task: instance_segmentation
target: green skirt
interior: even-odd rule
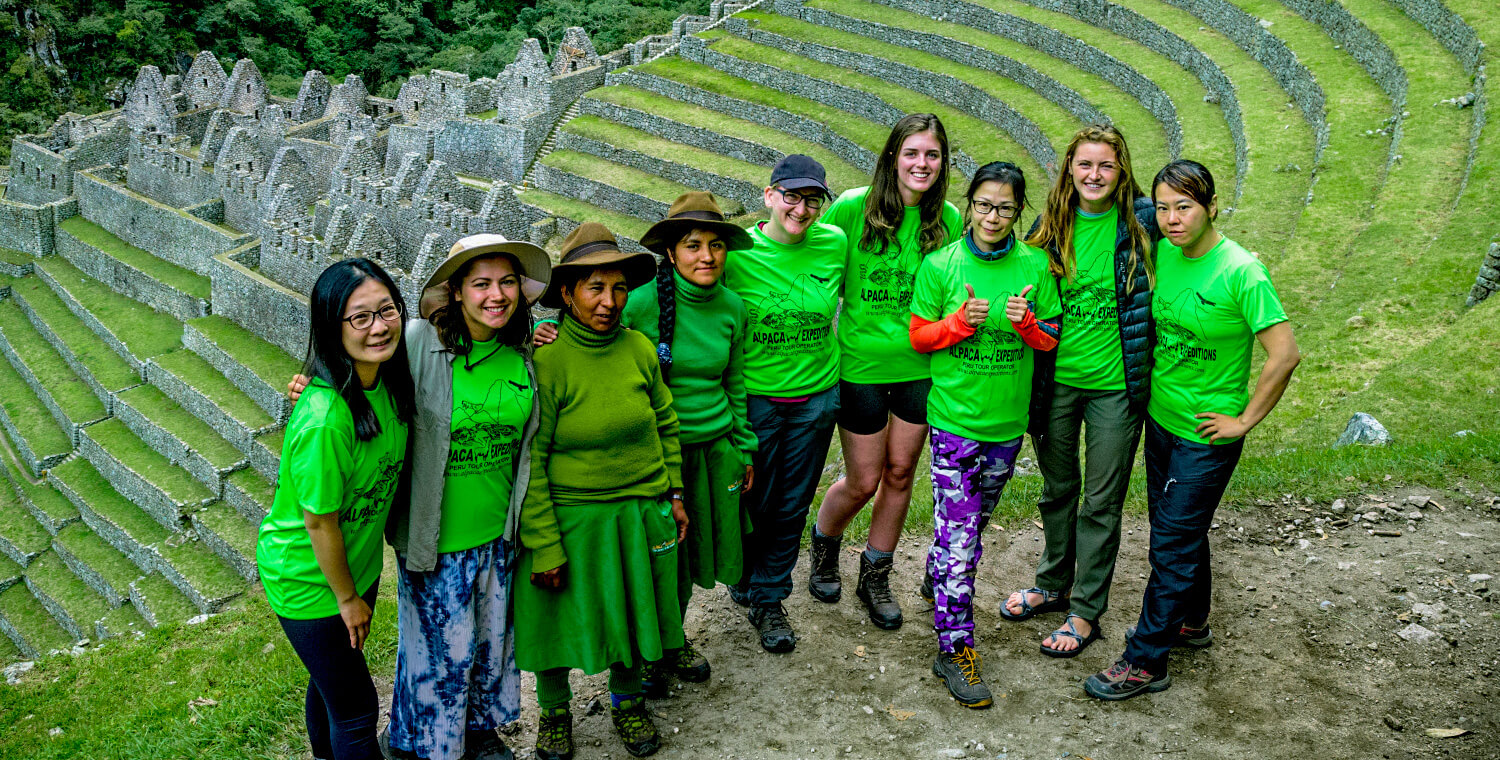
[[[682,475],[684,483],[684,503],[689,519],[687,537],[679,552],[680,587],[690,592],[690,583],[703,588],[712,588],[719,582],[734,584],[741,581],[744,571],[744,536],[752,530],[749,515],[741,505],[741,487],[746,463],[741,452],[732,445],[729,435],[725,435],[706,443],[682,446]]]
[[[568,559],[566,586],[560,591],[542,590],[531,583],[532,552],[522,551],[514,583],[516,662],[519,668],[533,673],[556,668],[576,668],[592,675],[618,663],[628,667],[660,659],[664,651],[681,647],[684,641],[677,587],[678,564],[675,523],[666,499],[629,498],[611,502],[555,506],[562,544]]]

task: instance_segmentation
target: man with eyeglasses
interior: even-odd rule
[[[749,313],[745,366],[749,421],[758,439],[759,451],[754,454],[755,487],[743,499],[754,529],[745,539],[746,577],[730,590],[733,600],[749,607],[749,618],[767,652],[790,652],[797,640],[782,603],[791,591],[791,575],[800,552],[800,540],[828,451],[835,422],[838,394],[839,349],[833,326],[843,280],[846,237],[842,230],[816,221],[830,196],[823,167],[811,157],[793,154],[776,163],[763,197],[770,217],[749,229],[754,247],[728,256],[723,283],[743,298]]]

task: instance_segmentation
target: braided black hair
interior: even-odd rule
[[[676,317],[675,312],[675,283],[674,279],[675,263],[668,256],[657,269],[656,280],[659,312],[658,321],[658,329],[659,339],[657,347],[657,356],[664,374],[670,369],[673,361],[671,349]]]

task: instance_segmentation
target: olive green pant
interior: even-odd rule
[[[1142,416],[1131,409],[1126,391],[1094,391],[1058,384],[1053,397],[1046,434],[1035,442],[1039,468],[1046,482],[1039,507],[1046,542],[1036,575],[1036,587],[1051,591],[1072,591],[1070,612],[1096,622],[1106,610],[1120,541],[1122,509],[1142,428]],[[1083,464],[1080,468],[1080,429],[1084,439]]]

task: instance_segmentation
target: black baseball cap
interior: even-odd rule
[[[772,187],[779,186],[788,190],[792,190],[816,187],[829,196],[833,195],[827,185],[824,167],[816,160],[806,155],[798,154],[790,154],[781,159],[773,168],[770,181]]]

